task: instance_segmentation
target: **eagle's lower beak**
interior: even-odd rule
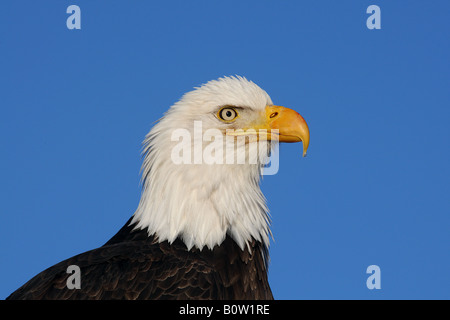
[[[306,152],[308,148],[310,137],[309,130],[307,124],[301,115],[295,111],[291,109],[280,106],[267,106],[265,110],[265,129],[272,134],[274,129],[278,130],[278,140],[281,142],[298,142],[302,141],[303,145],[303,156],[306,156]],[[272,139],[270,134],[267,137],[268,140]]]

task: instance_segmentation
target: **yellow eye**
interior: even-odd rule
[[[238,115],[237,111],[233,108],[227,107],[223,108],[218,112],[218,117],[222,120],[226,122],[229,122],[234,120]]]

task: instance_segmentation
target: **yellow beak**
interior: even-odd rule
[[[265,110],[265,124],[262,128],[273,134],[273,129],[278,130],[278,140],[281,142],[286,142],[290,143],[303,141],[303,156],[306,156],[310,138],[309,129],[306,122],[302,116],[294,110],[280,106],[267,106]],[[267,135],[267,140],[271,140],[271,134]]]
[[[290,143],[297,142],[303,142],[303,157],[305,157],[309,144],[310,137],[308,127],[302,116],[294,110],[280,106],[274,106],[266,106],[265,110],[262,114],[262,117],[256,123],[252,123],[249,128],[245,128],[244,130],[231,131],[227,131],[227,135],[234,136],[256,136],[256,140],[275,140],[281,142],[286,142]]]

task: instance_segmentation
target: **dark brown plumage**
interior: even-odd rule
[[[167,241],[158,243],[153,236],[149,237],[146,230],[134,230],[129,224],[130,220],[117,234],[101,247],[70,258],[55,265],[40,273],[10,295],[7,299],[155,299],[273,299],[267,277],[267,249],[260,242],[252,241],[250,249],[241,250],[231,238],[227,236],[220,246],[216,246],[211,250],[205,249],[201,250],[195,249],[188,251],[184,243],[178,239],[170,245]],[[81,289],[68,289],[66,283],[70,274],[66,273],[68,265],[76,265],[80,267],[81,275]]]

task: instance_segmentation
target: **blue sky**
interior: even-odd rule
[[[297,144],[281,145],[279,174],[264,177],[262,187],[271,210],[274,241],[270,247],[271,260],[269,276],[275,299],[450,299],[450,208],[449,193],[450,48],[449,31],[450,3],[446,1],[116,1],[53,1],[10,1],[3,3],[0,13],[0,176],[0,298],[4,298],[37,273],[66,258],[102,245],[123,225],[136,209],[140,194],[141,142],[153,123],[185,92],[209,80],[226,75],[242,75],[264,88],[276,104],[296,109],[309,122],[311,141],[307,158],[301,158],[301,146]],[[81,30],[68,30],[66,7],[75,3],[81,7]],[[366,27],[367,7],[372,4],[381,7],[381,30],[370,30]],[[368,290],[366,267],[377,264],[381,270],[381,289]]]

